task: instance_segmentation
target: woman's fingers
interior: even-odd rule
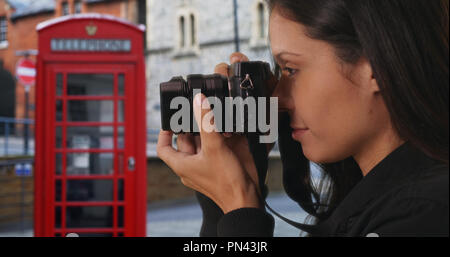
[[[245,55],[239,52],[234,52],[236,53],[231,54],[230,58],[230,62],[231,64],[239,62],[248,62],[249,60],[249,58]]]
[[[239,62],[245,62],[249,61],[248,57],[245,55],[239,52],[236,52],[230,55],[230,62],[231,64]],[[216,73],[221,73],[221,74],[226,72],[227,76],[228,76],[229,65],[223,63],[216,66]],[[233,133],[223,133],[223,135],[225,138],[229,138],[233,137]]]
[[[249,60],[247,56],[239,52],[234,52],[230,57],[230,62],[231,64],[239,62],[248,62]],[[214,73],[223,75],[224,76],[228,77],[229,75],[229,65],[225,63],[221,63],[215,66]]]
[[[197,94],[194,99],[194,115],[197,123],[200,130],[200,137],[202,146],[202,150],[208,150],[220,148],[223,144],[223,138],[221,134],[217,132],[215,128],[213,112],[210,108],[209,102],[203,94]]]
[[[189,154],[181,152],[179,152],[173,148],[172,144],[172,140],[173,132],[165,131],[161,131],[159,135],[157,147],[157,153],[158,157],[162,160],[176,173],[180,176],[183,176],[182,171],[187,169],[186,165],[189,165]]]
[[[196,148],[196,153],[200,153],[201,149],[201,140],[199,135],[195,135],[197,136],[194,136],[194,140]]]
[[[190,154],[196,154],[196,147],[194,139],[194,136],[191,134],[179,134],[177,140],[177,148],[179,152],[182,152]]]
[[[224,132],[226,133],[223,133],[223,136],[226,138],[232,138],[233,137],[233,133],[228,132]]]
[[[228,75],[229,65],[225,63],[221,63],[217,65],[216,64],[214,71],[215,74],[218,74],[228,77]]]

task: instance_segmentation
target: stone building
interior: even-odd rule
[[[157,131],[160,127],[159,84],[175,76],[193,74],[208,74],[213,73],[215,65],[222,62],[229,62],[229,55],[236,51],[235,36],[233,0],[172,0],[168,1],[160,0],[147,0],[147,7],[147,76],[148,92],[147,115],[148,128]],[[252,60],[258,60],[271,61],[271,55],[268,43],[268,8],[264,0],[237,0],[237,9],[239,44],[240,51],[247,55]]]

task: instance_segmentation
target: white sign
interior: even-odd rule
[[[75,149],[89,149],[90,143],[90,137],[86,135],[77,135],[72,137],[72,147]],[[89,168],[89,153],[75,153],[74,156],[73,162],[73,166],[77,168]]]

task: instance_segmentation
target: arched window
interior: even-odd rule
[[[194,46],[196,43],[196,27],[195,18],[194,14],[191,14],[190,17],[191,33],[191,46]]]
[[[180,11],[177,17],[178,29],[177,33],[178,33],[179,42],[175,50],[177,55],[191,55],[197,51],[198,51],[197,22],[198,22],[196,14],[193,10],[185,9]]]
[[[188,3],[183,3],[185,4],[181,5],[176,16],[176,21],[177,25],[175,38],[178,38],[179,42],[175,45],[174,54],[176,57],[191,56],[196,55],[199,50],[198,42],[199,43],[197,34],[198,30],[197,26],[198,20],[197,13],[193,9],[188,6],[187,7]]]
[[[259,38],[263,39],[266,35],[265,34],[266,27],[265,18],[265,8],[263,3],[259,3],[257,8],[258,22],[258,34]]]
[[[266,3],[262,0],[255,0],[252,9],[252,30],[250,43],[251,47],[266,47],[268,44],[268,8]]]
[[[1,16],[0,19],[0,44],[4,44],[8,42],[7,31],[8,33],[8,20],[6,16]]]
[[[65,2],[62,2],[62,14],[63,16],[71,14],[70,13],[69,5],[67,1],[63,1]]]
[[[82,4],[81,0],[78,0],[74,2],[74,13],[77,14],[82,12]]]
[[[181,16],[179,21],[180,35],[180,48],[184,48],[185,46],[185,34],[186,36],[185,29],[185,20],[184,16]]]

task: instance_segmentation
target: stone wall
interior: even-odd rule
[[[148,167],[147,180],[148,180],[147,197],[149,203],[165,200],[172,200],[185,198],[194,196],[194,191],[184,186],[177,175],[159,159],[155,158],[149,158],[147,163]],[[281,161],[279,157],[271,157],[269,161],[269,170],[267,183],[270,191],[273,192],[282,190]]]
[[[34,177],[17,177],[13,166],[9,166],[7,167],[0,167],[0,229],[10,223],[19,222],[23,214],[27,222],[31,221],[33,216],[34,184]]]
[[[147,128],[156,130],[160,128],[159,84],[169,80],[175,76],[185,76],[189,74],[211,74],[218,63],[229,62],[229,57],[235,50],[234,36],[233,1],[213,0],[173,0],[169,1],[149,0],[147,7],[147,47],[148,51],[146,56],[147,82]],[[259,60],[271,62],[271,53],[267,41],[259,42],[261,44],[254,44],[252,38],[255,26],[254,17],[255,5],[262,0],[238,0],[238,7],[239,33],[240,50],[252,60]],[[195,15],[197,45],[190,51],[182,53],[178,50],[179,34],[179,15],[187,12]],[[186,33],[190,32],[188,27]]]
[[[0,230],[4,227],[19,222],[21,218],[22,209],[21,204],[24,203],[26,205],[24,211],[27,225],[32,221],[34,192],[34,177],[16,177],[14,167],[0,168]],[[158,158],[149,158],[147,162],[147,178],[148,182],[147,193],[147,197],[148,203],[155,203],[160,201],[175,200],[194,197],[194,191],[184,186],[174,172]],[[271,157],[269,161],[268,185],[271,192],[282,190],[281,161],[279,157]],[[23,187],[25,194],[23,202],[20,193]]]

